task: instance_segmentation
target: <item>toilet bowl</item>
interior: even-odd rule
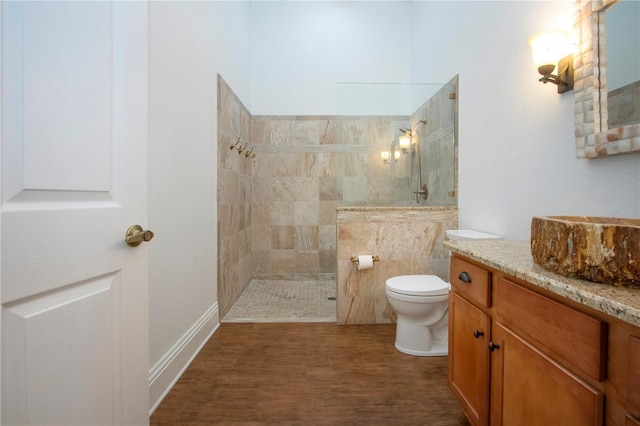
[[[419,356],[443,356],[448,354],[448,296],[450,284],[433,275],[404,275],[390,278],[386,281],[386,294],[389,302],[396,313],[397,318],[395,347],[400,351],[407,354]],[[447,230],[446,235],[448,239],[457,241],[466,240],[501,240],[500,236],[468,230]]]
[[[406,275],[388,278],[385,288],[388,300],[395,312],[397,317],[395,346],[398,351],[411,355],[420,356],[442,356],[448,354],[448,296],[450,284],[434,275]]]

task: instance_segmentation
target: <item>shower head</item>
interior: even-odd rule
[[[399,128],[399,129],[402,133],[411,135],[411,134],[418,124],[422,124],[426,125],[427,122],[426,119],[425,119],[418,121],[416,124],[409,129],[405,128]]]

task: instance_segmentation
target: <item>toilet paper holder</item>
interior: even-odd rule
[[[357,264],[358,262],[358,256],[352,256],[350,259],[352,262]],[[373,262],[378,261],[380,260],[379,256],[375,255],[373,255],[372,258]]]

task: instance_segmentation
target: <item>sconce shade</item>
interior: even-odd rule
[[[411,139],[412,138],[408,135],[404,135],[399,137],[399,145],[402,150],[405,151],[410,147]]]
[[[542,77],[538,80],[544,83],[552,83],[558,86],[557,93],[563,93],[573,89],[574,77],[572,48],[571,41],[567,32],[560,30],[551,30],[545,32],[539,33],[531,37],[529,41],[532,50],[534,63]],[[556,70],[556,74],[551,74]]]
[[[551,30],[545,32],[539,33],[533,36],[529,39],[529,43],[532,49],[534,64],[542,75],[551,74],[560,60],[571,53],[571,47],[568,35],[566,31],[558,30]]]
[[[397,150],[398,151],[394,151],[394,158],[396,161],[400,158],[401,152]]]
[[[389,151],[382,151],[381,154],[381,159],[384,161],[389,159],[389,155],[390,155]]]

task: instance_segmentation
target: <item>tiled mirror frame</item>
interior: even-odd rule
[[[603,41],[607,39],[604,29],[604,14],[598,13],[619,0],[575,0],[573,4],[574,8],[574,30],[578,43],[578,53],[574,56],[575,79],[574,87],[575,95],[575,134],[576,154],[577,158],[596,158],[623,154],[640,152],[640,124],[634,124],[608,130],[606,71],[607,62],[605,52],[599,52],[598,40]]]

